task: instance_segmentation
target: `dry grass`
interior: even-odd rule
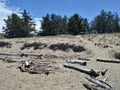
[[[114,56],[116,59],[120,59],[120,52],[116,52],[115,51]]]
[[[57,50],[68,51],[70,49],[71,49],[75,52],[80,52],[85,51],[85,48],[81,46],[71,45],[67,43],[59,43],[55,44],[50,45],[50,47],[49,48],[53,50]]]
[[[5,47],[10,48],[12,44],[8,42],[0,41],[0,47]]]
[[[33,47],[34,50],[38,49],[42,49],[48,46],[46,45],[48,44],[42,43],[32,42],[34,43],[25,43],[21,48],[21,50],[23,50],[27,48],[28,49],[32,47]]]

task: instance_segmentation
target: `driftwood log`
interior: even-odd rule
[[[81,60],[90,61],[90,59],[80,58],[77,59]]]
[[[109,90],[113,90],[113,87],[105,82],[97,79],[93,77],[85,77],[86,79],[93,83],[98,85],[99,87]]]
[[[66,60],[66,62],[74,64],[75,63],[86,66],[87,62],[82,60]]]
[[[32,54],[20,53],[0,53],[0,55],[9,56],[17,56],[24,57],[33,56],[41,58],[43,55],[42,54],[38,55],[36,54]]]
[[[97,77],[98,75],[99,77],[99,73],[92,69],[88,69],[76,66],[75,66],[68,64],[64,64],[63,66],[67,68],[69,68],[80,71],[81,72],[88,74],[91,76]]]
[[[120,63],[120,60],[110,60],[100,59],[96,59],[96,61],[109,63]]]
[[[18,56],[23,57],[27,57],[29,55],[22,53],[21,54],[15,53],[0,53],[0,55],[11,56]]]

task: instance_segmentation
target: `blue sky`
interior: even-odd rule
[[[15,12],[18,13],[24,10],[25,9],[29,12],[33,19],[34,17],[36,21],[37,21],[43,17],[41,16],[45,16],[48,12],[49,14],[54,13],[58,15],[64,16],[65,15],[69,17],[76,13],[77,13],[81,16],[85,18],[88,18],[89,22],[97,15],[99,14],[102,9],[105,9],[107,11],[117,12],[120,16],[120,0],[29,0],[29,1],[27,0],[0,0],[0,4],[1,2],[2,1],[6,2],[4,3],[5,7],[4,8],[11,12]],[[6,13],[6,15],[8,15],[11,13]],[[1,13],[3,12],[0,12],[0,14]],[[1,7],[0,9],[1,10]]]
[[[67,15],[68,17],[76,13],[78,13],[80,16],[88,18],[90,20],[94,18],[94,16],[98,15],[101,10],[104,9],[108,11],[109,10],[113,12],[118,12],[116,13],[120,14],[120,0],[28,0],[30,1],[26,0],[9,0],[9,2],[8,6],[11,6],[18,7],[22,10],[26,9],[27,10],[30,12],[33,17],[37,17],[40,18],[46,14],[47,13],[54,13],[60,15]]]

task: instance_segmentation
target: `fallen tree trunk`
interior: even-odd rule
[[[120,60],[109,60],[101,59],[97,59],[95,60],[101,62],[114,63],[120,63]]]
[[[113,87],[105,82],[94,78],[92,77],[85,77],[86,79],[93,83],[98,85],[99,87],[104,88],[108,90],[113,90]]]
[[[78,63],[78,64],[86,66],[87,62],[86,61],[78,60],[66,60],[66,62],[70,63],[74,63],[72,64],[77,63]]]
[[[95,77],[99,76],[99,73],[95,71],[92,69],[88,69],[80,67],[74,66],[67,64],[62,65],[67,68],[69,68],[74,69],[79,71],[90,75],[90,76],[94,76]]]

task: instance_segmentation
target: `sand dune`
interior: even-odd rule
[[[86,90],[86,89],[82,84],[85,82],[90,82],[85,79],[87,75],[78,71],[77,71],[63,67],[63,64],[66,63],[66,60],[71,59],[87,58],[91,60],[87,62],[87,66],[81,66],[81,67],[98,70],[108,69],[108,71],[105,76],[101,76],[96,78],[103,80],[107,75],[108,77],[106,82],[113,86],[115,90],[119,90],[120,88],[120,66],[119,64],[111,63],[95,62],[97,58],[106,59],[113,59],[111,60],[117,59],[115,58],[119,59],[120,51],[120,34],[105,34],[101,35],[93,35],[73,36],[58,36],[40,37],[26,38],[6,39],[0,39],[0,52],[3,53],[16,53],[18,54],[23,53],[31,55],[32,56],[24,57],[14,56],[0,55],[0,67],[1,65],[0,72],[0,90]],[[26,72],[22,72],[17,68],[20,64],[21,61],[29,61],[27,62],[33,61],[44,62],[48,62],[53,66],[59,68],[48,75],[44,74],[30,74]],[[9,63],[7,62],[11,60],[16,61],[16,62]],[[115,57],[115,53],[119,54]],[[75,65],[80,66],[80,65],[75,64]]]

